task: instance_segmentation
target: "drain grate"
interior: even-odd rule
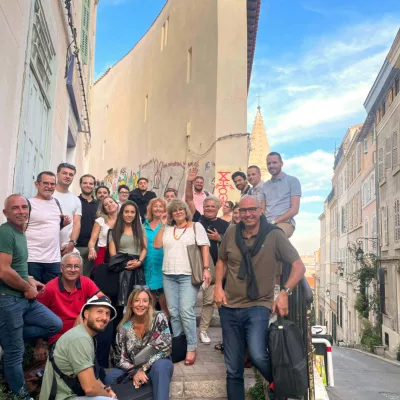
[[[400,400],[400,395],[395,393],[384,392],[380,392],[381,395],[389,399],[390,400]]]

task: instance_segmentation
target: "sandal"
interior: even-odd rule
[[[220,342],[214,346],[215,349],[220,351],[223,352],[224,352],[224,347],[223,342]]]

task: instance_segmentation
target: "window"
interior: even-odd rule
[[[392,136],[392,168],[395,169],[393,168],[397,167],[398,161],[398,133],[396,132],[394,132]]]
[[[369,222],[367,217],[364,222],[364,237],[367,238],[369,237]],[[364,248],[366,252],[368,252],[369,246],[369,244],[368,239],[365,239]]]
[[[88,64],[89,44],[89,34],[90,12],[90,0],[82,0],[82,15],[81,38],[81,45],[80,52],[83,64]]]
[[[376,216],[374,213],[372,216],[372,233],[371,233],[373,238],[377,238],[377,223]],[[376,240],[373,240],[372,243],[372,247],[375,252],[377,248],[377,244]]]
[[[383,118],[385,116],[386,112],[386,101],[383,101],[381,107],[381,117]]]
[[[361,146],[360,142],[357,146],[357,161],[356,159],[357,167],[357,173],[361,171]],[[355,172],[355,176],[357,175]]]
[[[342,226],[341,232],[344,233],[346,232],[346,211],[344,206],[342,206],[341,211],[341,228]]]
[[[374,197],[375,197],[375,176],[373,173],[372,176],[370,178],[370,182],[371,194],[371,198]]]
[[[388,208],[387,206],[383,206],[381,209],[381,219],[382,223],[381,224],[382,228],[381,229],[382,231],[381,236],[383,240],[383,245],[385,245],[385,246],[389,244],[388,231]]]
[[[391,169],[391,160],[392,162],[391,156],[392,144],[392,140],[391,136],[389,136],[385,138],[385,156],[386,154],[385,161],[385,169]]]
[[[400,241],[400,200],[398,199],[396,199],[394,203],[394,227],[395,231],[394,233],[395,241],[398,242]]]
[[[144,111],[144,119],[145,123],[147,121],[148,107],[148,95],[145,96]]]
[[[368,137],[365,137],[363,141],[364,153],[368,153]]]
[[[380,147],[378,151],[378,172],[379,180],[382,180],[384,177],[384,151],[383,147]]]
[[[353,203],[354,197],[348,204],[348,228],[351,229],[353,228]]]
[[[161,33],[161,51],[163,51],[165,39],[165,22],[162,26]]]
[[[395,79],[394,90],[394,94],[396,97],[399,92],[400,90],[400,81],[399,83],[400,77],[399,77]]]
[[[188,51],[187,56],[187,83],[190,83],[192,79],[192,49],[191,47]]]

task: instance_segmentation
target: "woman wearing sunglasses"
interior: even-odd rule
[[[180,336],[182,332],[186,334],[187,346],[185,365],[189,366],[194,364],[196,359],[197,336],[196,331],[196,318],[194,308],[200,286],[192,285],[192,271],[186,246],[197,244],[201,249],[203,264],[203,280],[210,285],[211,277],[209,263],[209,249],[210,243],[204,228],[200,223],[195,223],[195,231],[190,211],[187,204],[181,200],[175,199],[168,204],[167,211],[161,217],[162,225],[154,240],[154,248],[164,248],[163,268],[163,286],[169,313],[171,317],[171,323],[174,337]]]
[[[117,367],[108,372],[104,384],[110,385],[116,382],[117,378],[128,371],[132,374],[133,390],[151,381],[153,389],[153,399],[158,400],[169,400],[169,387],[173,372],[173,364],[169,357],[172,350],[172,340],[167,319],[163,312],[155,312],[152,303],[150,288],[146,286],[135,286],[128,299],[126,312],[118,327],[115,350],[115,363]]]

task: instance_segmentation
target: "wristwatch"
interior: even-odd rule
[[[211,268],[209,267],[204,267],[204,270],[209,270],[207,271],[211,272]]]
[[[73,243],[74,245],[75,246],[77,242],[71,239],[70,238],[69,243]]]
[[[282,290],[283,290],[289,295],[287,296],[291,296],[293,292],[290,288],[285,287],[284,286]]]
[[[274,219],[273,221],[272,219],[271,224],[274,224],[275,226],[276,223]]]

